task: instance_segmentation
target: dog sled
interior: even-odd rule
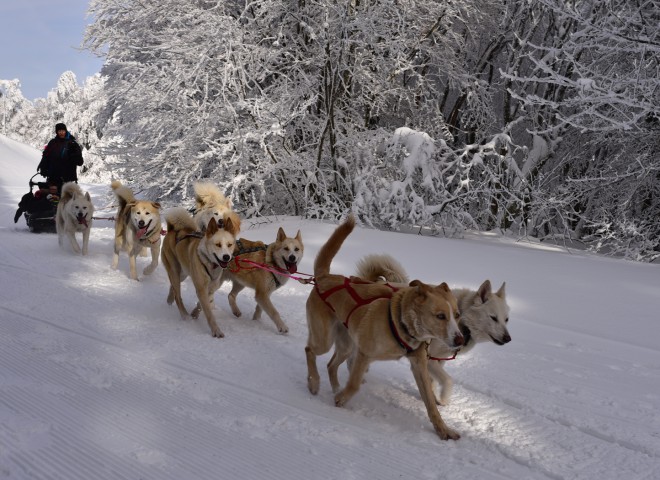
[[[22,214],[25,218],[26,222],[30,232],[37,233],[56,233],[56,223],[55,219],[60,193],[56,185],[50,185],[45,181],[36,181],[34,180],[37,175],[41,176],[41,173],[37,173],[29,179],[29,185],[30,191],[22,197],[15,215],[14,221],[16,224]]]

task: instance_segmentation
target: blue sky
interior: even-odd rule
[[[92,18],[86,16],[89,0],[1,0],[0,5],[0,79],[9,80],[20,79],[23,96],[31,100],[41,97],[46,97],[48,92],[56,87],[58,80],[62,73],[69,70],[75,73],[79,84],[82,84],[87,77],[100,71],[103,60],[86,51],[81,51],[77,48],[82,42],[86,25],[92,23]]]

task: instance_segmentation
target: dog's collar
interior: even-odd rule
[[[155,229],[150,233],[146,234],[140,241],[144,241],[145,240],[152,244],[154,244],[158,242],[160,238],[160,232],[156,229]],[[154,233],[158,233],[155,236]]]
[[[393,307],[391,299],[389,302],[388,315],[388,320],[391,331],[394,337],[402,348],[406,351],[407,355],[408,354],[415,350],[407,343],[403,339],[399,333],[394,322],[393,317],[392,311]],[[406,331],[405,333],[412,338],[415,339],[407,330],[403,324],[402,326]]]
[[[161,231],[161,230],[155,227],[150,231],[147,231],[142,237],[138,239],[138,242],[142,243],[146,243],[147,242],[153,244],[154,244],[160,239]],[[152,220],[151,219],[148,225],[149,226],[150,225]],[[157,235],[153,235],[156,233],[157,231]],[[152,237],[156,238],[152,240]]]
[[[463,346],[456,349],[451,357],[442,358],[436,357],[430,355],[428,356],[429,360],[442,361],[454,360],[459,352],[465,347],[467,347],[469,342],[470,342],[472,337],[471,332],[468,326],[464,324],[460,324],[459,329],[463,335],[464,341]]]

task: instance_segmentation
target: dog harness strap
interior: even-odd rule
[[[212,260],[204,251],[200,253],[204,253],[204,257],[206,257],[206,259],[211,265],[213,270],[217,269],[220,265]],[[214,280],[214,278],[206,263],[202,261],[201,263],[210,279]]]
[[[336,312],[332,305],[327,300],[331,295],[343,289],[347,290],[352,299],[357,303],[350,311],[346,317],[346,321],[342,323],[348,328],[349,321],[352,314],[359,308],[367,305],[377,300],[391,298],[391,294],[379,296],[367,299],[360,297],[351,284],[371,284],[374,282],[352,279],[348,277],[344,277],[344,282],[330,289],[325,292],[321,292],[317,284],[315,284],[315,288],[321,299],[333,312]],[[391,287],[393,291],[397,290],[393,287]]]
[[[409,345],[405,342],[399,334],[393,319],[392,310],[392,303],[390,299],[390,304],[388,307],[388,317],[389,325],[393,335],[399,344],[407,353],[411,353],[414,349]]]
[[[200,232],[193,232],[195,233],[191,233],[187,234],[180,238],[177,238],[176,241],[177,244],[181,241],[187,238],[202,238],[203,236],[204,235]]]
[[[282,284],[281,283],[278,279],[276,274],[275,273],[271,271],[271,274],[276,286],[276,289],[280,288]]]
[[[247,249],[244,248],[242,243],[239,238],[237,241],[236,239],[236,245],[238,248],[238,252],[235,256],[241,255],[247,253],[251,253],[259,251],[265,251],[267,250],[267,246],[260,246]]]

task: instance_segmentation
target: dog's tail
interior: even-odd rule
[[[197,230],[197,226],[193,218],[188,211],[188,210],[182,207],[174,207],[166,212],[165,216],[168,232],[172,231],[177,232],[184,230],[193,232]]]
[[[339,225],[319,251],[314,262],[314,275],[317,276],[326,275],[330,273],[330,266],[334,257],[338,252],[345,240],[355,227],[355,218],[351,213],[343,223]]]
[[[111,183],[111,187],[115,194],[119,202],[119,207],[118,211],[122,212],[127,203],[135,201],[135,198],[132,190],[124,185],[118,180],[113,180]]]
[[[227,208],[231,208],[231,203],[229,199],[224,196],[224,195],[216,185],[211,182],[196,182],[193,186],[195,197],[196,205],[198,209],[206,205],[214,203],[225,205]]]
[[[396,283],[409,284],[409,279],[403,266],[394,258],[388,254],[369,254],[358,261],[356,275],[361,278],[372,282],[383,281],[390,283]]]
[[[83,191],[77,183],[73,182],[67,182],[63,184],[61,192],[60,201],[64,203],[65,202],[71,199],[76,195],[83,196]]]

